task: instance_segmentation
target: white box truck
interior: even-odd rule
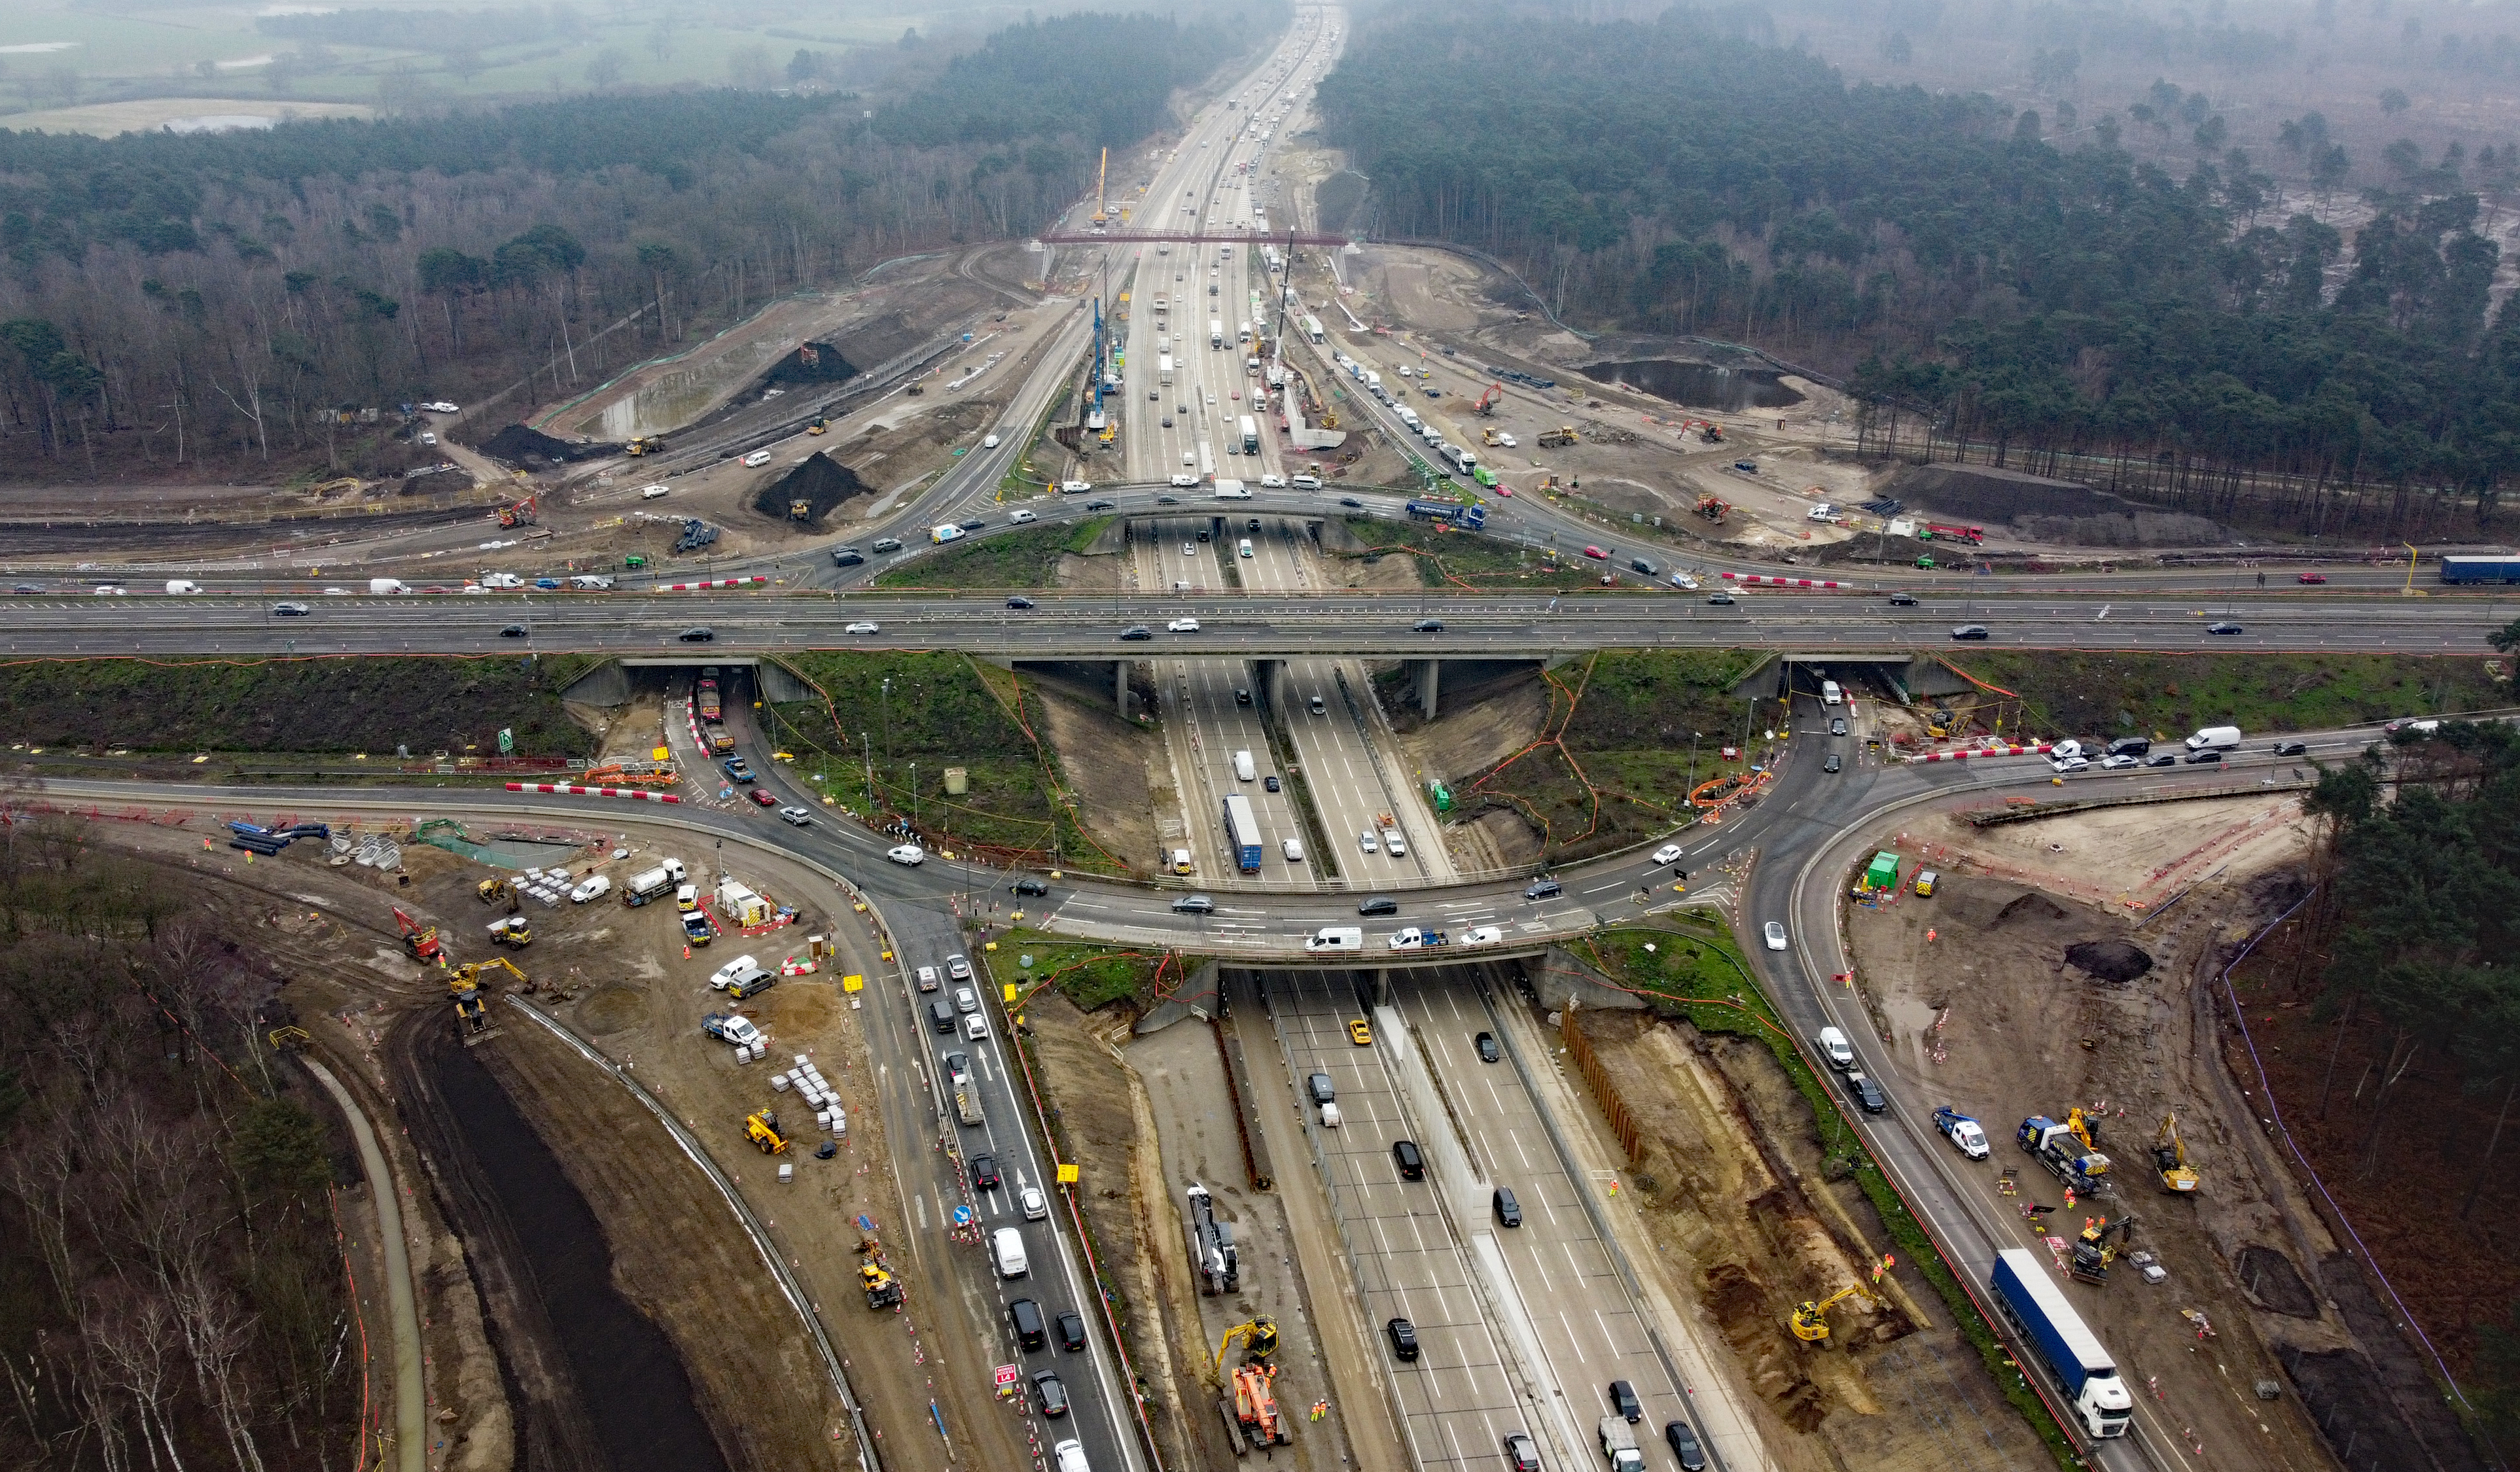
[[[407,595],[412,591],[399,580],[388,578],[371,578],[368,582],[368,592],[372,596]]]
[[[1247,749],[1239,749],[1233,752],[1232,762],[1238,780],[1248,782],[1256,780],[1256,770],[1251,752]]]
[[[1210,319],[1208,326],[1212,348],[1222,348],[1224,344],[1224,327],[1220,319]]]
[[[1174,384],[1174,359],[1168,351],[1158,355],[1158,364],[1159,385],[1170,386]]]

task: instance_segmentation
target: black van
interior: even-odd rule
[[[1499,1226],[1508,1228],[1519,1228],[1523,1223],[1522,1211],[1514,1194],[1510,1188],[1500,1186],[1494,1190],[1493,1205],[1494,1214]]]
[[[1422,1153],[1414,1140],[1403,1139],[1393,1142],[1392,1152],[1402,1179],[1408,1181],[1423,1180],[1424,1164]]]
[[[1022,1349],[1027,1352],[1043,1349],[1047,1342],[1046,1325],[1038,1304],[1029,1298],[1017,1298],[1009,1305],[1010,1317]]]
[[[928,1004],[928,1010],[932,1025],[937,1032],[951,1035],[956,1031],[957,1023],[956,1015],[950,1003],[940,997],[931,1000]]]

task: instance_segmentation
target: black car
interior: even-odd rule
[[[1003,1182],[994,1155],[986,1152],[973,1155],[970,1161],[970,1174],[974,1189],[998,1189]]]
[[[310,612],[309,606],[301,602],[288,602],[275,604],[271,611],[274,616],[285,617],[308,616]],[[27,591],[22,587],[21,592]]]
[[[1007,600],[1006,606],[1011,609],[1030,609],[1036,606],[1033,601],[1027,598],[1019,597],[1014,597]]]
[[[1482,1063],[1496,1063],[1501,1057],[1498,1042],[1492,1033],[1482,1031],[1475,1036],[1473,1042],[1477,1053]]]
[[[1563,884],[1559,881],[1545,878],[1536,880],[1524,889],[1523,896],[1527,901],[1532,901],[1560,896],[1563,892]]]
[[[1703,1472],[1706,1462],[1702,1448],[1689,1426],[1685,1421],[1675,1420],[1666,1424],[1664,1431],[1665,1437],[1684,1472]]]
[[[1015,879],[1010,886],[1012,893],[1020,896],[1046,896],[1048,892],[1047,884],[1038,878],[1023,877]]]
[[[1398,907],[1395,899],[1384,896],[1371,896],[1358,903],[1358,914],[1363,916],[1385,915],[1395,914]]]
[[[1154,499],[1157,505],[1179,505],[1179,499],[1169,494],[1163,494]]]
[[[1400,1178],[1405,1181],[1418,1181],[1424,1178],[1424,1159],[1422,1151],[1416,1141],[1407,1138],[1393,1141],[1392,1152]]]
[[[506,638],[522,638],[527,637],[527,631],[524,625],[518,624],[512,624],[502,627],[499,631],[499,637]]]
[[[833,550],[832,558],[835,565],[840,566],[860,565],[866,560],[864,556],[854,548],[844,547]]]
[[[1868,1076],[1860,1072],[1851,1072],[1843,1075],[1843,1082],[1849,1093],[1866,1112],[1875,1114],[1883,1113],[1887,1106],[1886,1095]]]
[[[1951,638],[1956,641],[1984,641],[1990,638],[1990,632],[1986,627],[1972,624],[1955,627],[1951,632]]]
[[[989,523],[985,518],[976,518],[959,522],[961,529],[968,532],[985,528]]]
[[[2224,752],[2217,747],[2191,752],[2185,759],[2186,764],[2221,764],[2224,758]]]
[[[1258,532],[1262,529],[1260,519],[1256,517],[1247,519],[1246,530],[1253,532]]]
[[[1823,772],[1829,774],[1839,773],[1842,769],[1842,756],[1836,752],[1830,752],[1825,758],[1823,764]]]
[[[1364,503],[1353,498],[1340,498],[1339,506],[1350,509],[1362,509]]]
[[[1522,1211],[1511,1188],[1500,1186],[1494,1190],[1492,1205],[1496,1220],[1502,1228],[1519,1228],[1523,1224]]]
[[[1062,1350],[1073,1353],[1085,1351],[1087,1342],[1085,1324],[1080,1315],[1073,1312],[1062,1312],[1056,1316],[1055,1323]]]
[[[1032,1378],[1040,1410],[1045,1417],[1059,1417],[1068,1414],[1069,1401],[1062,1382],[1057,1371],[1043,1370],[1035,1373]]]
[[[1152,640],[1151,629],[1144,625],[1133,625],[1123,630],[1118,637],[1121,641],[1132,642]]]
[[[1444,626],[1440,619],[1420,619],[1412,625],[1413,632],[1425,633],[1436,633],[1443,632]]]
[[[1507,1435],[1503,1440],[1504,1449],[1508,1458],[1509,1472],[1543,1472],[1541,1460],[1534,1440],[1525,1433],[1517,1432]]]
[[[1115,509],[1115,504],[1105,500],[1096,500],[1086,503],[1084,509],[1089,512],[1110,511]]]
[[[1282,790],[1281,779],[1275,775],[1265,776],[1263,781],[1265,790],[1272,793],[1276,793]]]
[[[1642,1421],[1642,1405],[1631,1383],[1623,1379],[1609,1382],[1607,1389],[1608,1400],[1614,1411],[1632,1424]]]
[[[1171,902],[1172,913],[1204,914],[1214,913],[1216,906],[1212,897],[1200,894],[1182,896]]]
[[[696,627],[684,630],[678,637],[680,641],[701,643],[714,642],[714,629],[703,627]]]
[[[1736,601],[1731,593],[1719,590],[1707,596],[1706,602],[1711,605],[1731,606],[1735,604]]]
[[[1246,688],[1236,688],[1235,694],[1237,705],[1246,707],[1252,705],[1252,698],[1251,691]]]
[[[2178,765],[2178,756],[2174,753],[2166,752],[2149,757],[2144,764],[2148,767],[2172,767]]]
[[[1386,1329],[1395,1357],[1404,1361],[1416,1361],[1419,1356],[1419,1347],[1413,1323],[1408,1318],[1395,1316],[1386,1321]]]
[[[2306,742],[2296,739],[2288,739],[2275,742],[2272,747],[2273,754],[2295,756],[2306,755],[2307,749]]]
[[[1912,593],[1900,592],[1891,595],[1888,600],[1889,606],[1914,606],[1918,605],[1918,601]]]
[[[1829,735],[1833,736],[1843,736],[1849,734],[1847,724],[1843,717],[1831,718],[1829,725]]]

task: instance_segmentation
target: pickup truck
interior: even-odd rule
[[[1934,1127],[1967,1157],[1974,1160],[1987,1158],[1991,1151],[1984,1131],[1974,1119],[1958,1112],[1954,1106],[1944,1105],[1936,1108],[1933,1114]]]
[[[758,1027],[749,1019],[741,1015],[724,1013],[709,1013],[703,1017],[703,1029],[709,1035],[720,1039],[739,1048],[743,1048],[765,1041]]]
[[[757,781],[755,774],[749,768],[745,759],[739,755],[725,759],[720,765],[730,779],[738,783],[750,784]]]
[[[1427,930],[1413,926],[1394,932],[1388,939],[1389,950],[1408,951],[1440,947],[1450,943],[1446,932],[1438,930]]]

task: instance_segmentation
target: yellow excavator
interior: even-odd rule
[[[787,1152],[788,1142],[779,1131],[778,1118],[774,1112],[764,1109],[747,1116],[744,1122],[747,1138],[764,1154],[778,1154]]]
[[[1821,1344],[1828,1340],[1831,1332],[1824,1316],[1828,1310],[1850,1298],[1861,1298],[1870,1303],[1870,1295],[1860,1285],[1851,1285],[1819,1302],[1805,1301],[1792,1314],[1789,1325],[1796,1338],[1804,1343]]]
[[[2096,1139],[2096,1118],[2086,1113],[2080,1106],[2071,1109],[2064,1123],[2065,1128],[2080,1140],[2086,1153],[2095,1153],[2099,1149]]]
[[[485,904],[497,906],[503,904],[508,914],[516,914],[521,906],[512,883],[503,876],[493,876],[480,881],[476,888],[476,896]]]
[[[2163,1189],[2177,1193],[2193,1193],[2199,1186],[2200,1177],[2188,1164],[2182,1140],[2178,1133],[2175,1114],[2163,1118],[2151,1152]]]
[[[504,958],[494,958],[488,960],[465,963],[448,972],[448,985],[458,1017],[468,1035],[468,1044],[482,1041],[492,1034],[480,982],[481,973],[492,968],[503,968],[516,977],[520,985],[529,990],[530,984],[521,971]]]
[[[879,1240],[872,1234],[863,1235],[858,1249],[861,1260],[859,1274],[870,1311],[900,1306],[905,1296],[900,1282],[886,1268]]]
[[[1229,1328],[1221,1338],[1216,1358],[1217,1368],[1222,1371],[1229,1351],[1238,1337],[1244,1342],[1247,1360],[1254,1362],[1265,1362],[1273,1357],[1278,1347],[1279,1335],[1273,1320],[1265,1316],[1255,1316],[1254,1319]]]

